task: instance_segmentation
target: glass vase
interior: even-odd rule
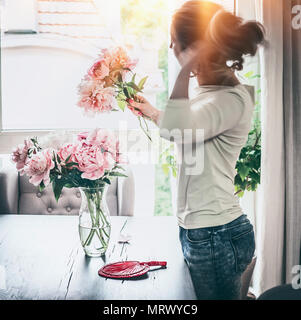
[[[82,202],[79,213],[79,233],[82,246],[86,255],[90,257],[98,257],[104,255],[108,247],[110,238],[111,226],[109,212],[106,202],[106,198],[107,184],[106,186],[95,188],[80,188]]]

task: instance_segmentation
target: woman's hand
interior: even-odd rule
[[[128,108],[137,116],[141,116],[151,120],[157,124],[158,126],[159,115],[160,117],[161,112],[150,104],[144,97],[136,95],[136,101],[132,100],[134,99],[129,99],[128,102]]]

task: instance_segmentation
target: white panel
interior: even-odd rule
[[[250,20],[255,20],[256,18],[256,8],[254,0],[236,0],[237,4],[237,15],[245,19]]]
[[[63,2],[43,1],[38,1],[38,9],[42,11],[59,12],[91,12],[95,11],[95,6],[93,6],[93,4],[88,2],[84,3],[76,2]]]
[[[95,24],[99,25],[100,24],[104,26],[103,20],[95,13],[96,14],[85,14],[81,13],[67,14],[63,13],[59,14],[55,13],[42,13],[44,14],[39,14],[38,17],[39,22],[43,23],[56,24],[79,24],[77,25],[86,24]]]
[[[234,13],[234,9],[235,5],[234,6],[235,0],[211,0],[211,2],[214,2],[219,4],[223,6],[225,9],[226,10],[231,12]]]
[[[36,0],[10,0],[4,2],[4,12],[3,16],[2,27],[4,31],[20,29],[21,30],[36,30]]]

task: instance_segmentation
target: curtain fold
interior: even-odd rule
[[[300,92],[301,88],[301,30],[300,26],[301,22],[299,20],[299,28],[294,22],[296,11],[301,17],[301,0],[287,1],[283,0],[283,22],[284,31],[283,54],[284,63],[283,76],[283,94],[284,116],[285,157],[286,162],[285,171],[286,177],[285,181],[286,185],[285,192],[285,245],[284,249],[285,261],[285,267],[283,271],[283,281],[287,283],[291,283],[293,275],[292,272],[293,265],[300,265],[301,233],[301,96]]]
[[[260,53],[261,58],[262,114],[262,181],[259,195],[260,201],[257,219],[257,254],[258,258],[253,280],[254,290],[257,295],[274,286],[286,283],[291,283],[293,275],[292,271],[293,265],[300,265],[301,237],[301,103],[300,91],[301,87],[301,29],[294,28],[292,23],[296,6],[301,9],[301,0],[256,0],[257,12],[257,19],[263,23],[266,28],[268,44]]]
[[[282,0],[257,0],[256,3],[258,16],[257,20],[261,21],[265,25],[268,45],[260,50],[261,76],[262,104],[261,118],[262,122],[262,169],[261,186],[259,196],[259,209],[256,218],[257,224],[256,243],[257,263],[254,271],[253,284],[255,294],[258,295],[264,291],[282,282],[284,238],[284,215],[285,197],[284,193],[285,189],[284,182],[285,178],[284,147],[283,102],[283,11]]]

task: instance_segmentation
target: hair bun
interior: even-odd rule
[[[264,27],[259,23],[255,21],[248,21],[240,26],[240,34],[249,40],[244,42],[246,46],[245,49],[245,54],[250,54],[253,56],[256,54],[258,46],[264,42],[265,34]]]
[[[212,18],[208,27],[207,34],[207,38],[225,58],[228,61],[233,61],[231,68],[238,70],[242,70],[243,60],[244,62],[243,55],[249,55],[254,56],[256,53],[259,45],[263,43],[265,34],[264,33],[264,27],[259,23],[255,21],[250,21],[244,22],[242,18],[236,16],[231,13],[224,10],[219,10]]]

